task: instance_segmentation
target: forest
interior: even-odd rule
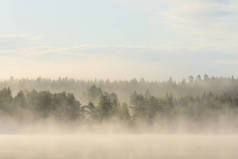
[[[139,80],[134,79],[130,81],[105,81],[101,80],[87,81],[62,78],[56,80],[37,78],[39,79],[16,79],[12,78],[8,80],[0,82],[0,118],[6,118],[14,120],[20,123],[33,122],[51,119],[61,123],[77,123],[80,127],[80,124],[104,123],[105,122],[116,121],[131,127],[136,127],[143,124],[147,126],[165,126],[171,129],[175,129],[183,124],[189,129],[205,129],[208,125],[214,129],[226,126],[227,129],[236,129],[238,125],[238,80],[232,76],[228,78],[220,77],[209,77],[205,74],[202,78],[199,74],[196,78],[189,76],[187,80],[177,81],[173,81],[171,78],[167,81],[162,82]]]

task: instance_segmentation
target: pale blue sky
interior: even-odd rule
[[[220,76],[238,75],[237,71],[238,67],[238,49],[237,45],[238,39],[238,2],[234,0],[120,0],[10,0],[0,0],[0,74],[1,78],[7,78],[13,76],[20,78],[23,77],[32,77],[34,78],[38,76],[49,77],[67,76],[86,79],[101,78],[119,79],[144,78],[150,80],[161,80],[169,78],[169,76],[180,79],[189,75],[208,74]]]

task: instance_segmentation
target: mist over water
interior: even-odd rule
[[[213,159],[236,159],[238,155],[237,151],[238,147],[238,137],[235,132],[221,131],[202,131],[197,129],[194,131],[182,130],[182,126],[179,131],[171,128],[162,130],[162,127],[156,127],[142,125],[137,127],[128,127],[115,122],[111,122],[92,125],[77,126],[73,124],[61,124],[50,121],[45,122],[33,123],[25,125],[25,126],[12,123],[4,123],[9,126],[5,128],[6,132],[2,132],[0,136],[0,158],[23,159],[56,159],[60,158],[65,159],[72,159],[76,158],[89,159],[110,159],[112,158],[119,159],[123,158],[128,159],[155,159],[159,158],[172,159],[202,159],[206,158]],[[219,129],[226,129],[225,127]]]
[[[4,88],[0,90],[0,158],[22,159],[43,158],[50,159],[54,158],[71,159],[75,158],[90,159],[109,159],[113,158],[118,159],[124,158],[133,159],[155,159],[159,158],[172,159],[201,159],[205,158],[214,159],[225,159],[229,158],[234,159],[238,158],[237,147],[238,149],[238,106],[237,89],[238,80],[233,78],[223,79],[216,78],[208,79],[207,79],[187,82],[175,82],[171,80],[163,83],[157,82],[138,81],[104,82],[91,82],[68,80],[69,79],[52,81],[53,80],[11,80],[0,83],[0,87]]]
[[[0,159],[238,159],[238,46],[238,0],[37,0],[0,0],[0,152]]]
[[[142,159],[146,158],[155,159],[159,158],[172,159],[201,159],[205,158],[216,159],[236,159],[238,156],[237,150],[238,146],[238,136],[206,135],[173,135],[137,134],[109,134],[105,135],[101,134],[82,134],[80,135],[0,135],[0,158],[25,159],[33,159],[31,158],[39,159],[66,158],[71,159],[75,158],[90,159],[109,159],[113,158],[118,159],[124,158],[133,159]]]

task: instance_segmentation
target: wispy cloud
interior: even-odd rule
[[[238,27],[238,21],[236,20],[238,17],[238,8],[237,1],[232,0],[230,1],[212,1],[214,0],[206,1],[202,0],[188,1],[185,0],[177,2],[177,8],[171,8],[165,11],[163,15],[167,17],[168,24],[174,27],[175,31],[183,33],[179,36],[184,40],[183,37],[189,36],[188,40],[194,41],[193,45],[196,45],[201,48],[212,48],[227,49],[227,51],[237,51],[238,49],[236,43],[238,39],[238,32],[236,28]]]
[[[41,43],[41,38],[42,37],[29,34],[0,34],[0,52],[1,54],[5,53],[4,54],[8,52],[9,54],[9,55],[15,52],[20,49],[25,49],[31,47],[35,45],[40,45]]]
[[[103,29],[93,33],[94,27],[89,29],[84,27],[79,30],[72,28],[72,34],[64,30],[66,28],[56,29],[50,29],[52,33],[46,37],[29,34],[0,34],[0,59],[1,57],[0,71],[9,70],[6,74],[17,72],[20,76],[24,69],[26,74],[51,75],[59,76],[65,75],[89,78],[100,77],[115,77],[129,78],[146,76],[151,79],[161,79],[161,77],[176,76],[181,77],[185,74],[212,73],[223,74],[228,71],[232,72],[237,65],[238,39],[238,0],[113,0],[121,6],[112,16],[106,20],[100,25]],[[52,26],[46,23],[41,31],[41,26],[33,31],[41,35]],[[141,24],[142,27],[133,34],[130,34],[136,26]],[[107,32],[107,27],[111,29],[105,39],[101,36]],[[126,14],[120,14],[125,10],[132,16],[128,19]],[[84,21],[85,25],[90,26],[94,24],[88,21]],[[76,23],[69,20],[67,26],[71,26]],[[120,21],[111,20],[120,15]],[[107,1],[105,2],[110,8],[112,2]],[[41,22],[45,22],[46,14],[42,18]],[[21,26],[27,28],[28,22]],[[133,23],[133,18],[140,19]],[[80,18],[88,19],[87,15]],[[110,27],[108,21],[114,26]],[[95,18],[94,14],[89,18]],[[137,17],[143,16],[142,20]],[[139,31],[144,31],[141,35]],[[67,18],[72,16],[66,15]]]
[[[183,0],[179,1],[175,0],[169,0],[170,4],[174,3],[176,7],[171,7],[167,9],[164,13],[164,15],[168,17],[169,20],[173,23],[180,25],[187,25],[191,27],[196,26],[204,26],[208,27],[211,26],[215,26],[218,24],[226,22],[227,24],[228,25],[237,23],[238,22],[233,19],[238,17],[238,10],[237,1],[231,0],[224,1],[214,0],[192,0],[194,1]]]
[[[150,18],[155,22],[158,21],[166,23],[169,29],[171,26],[170,32],[174,32],[173,37],[169,37],[168,45],[172,47],[181,48],[195,48],[200,49],[205,48],[228,49],[227,51],[237,51],[238,49],[236,43],[238,40],[238,20],[238,0],[138,0],[140,1],[132,0],[116,0],[120,2],[125,5],[129,5],[131,7],[136,7],[142,9],[150,14]],[[157,30],[153,30],[154,32]]]
[[[51,48],[51,50],[43,51],[45,53],[40,52],[36,55],[12,56],[4,56],[0,59],[4,61],[0,65],[0,75],[4,77],[8,77],[11,75],[18,77],[34,77],[41,76],[54,78],[60,76],[67,76],[77,78],[91,79],[98,78],[107,79],[105,78],[116,79],[121,79],[144,78],[151,80],[161,79],[159,80],[167,79],[168,77],[173,75],[174,79],[183,76],[183,72],[176,69],[180,67],[173,68],[165,62],[153,62],[150,60],[144,58],[148,57],[147,53],[151,54],[150,52],[144,53],[138,56],[138,53],[136,56],[126,55],[130,52],[126,52],[118,54],[114,54],[110,51],[98,53],[101,49],[93,50],[89,48],[81,50],[81,48],[79,49],[71,48]],[[89,54],[86,52],[92,52]]]
[[[38,40],[42,37],[39,36],[36,36],[29,34],[0,34],[0,39],[21,39],[34,40]]]

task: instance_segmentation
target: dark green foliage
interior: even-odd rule
[[[221,117],[237,118],[238,114],[238,80],[233,77],[231,79],[210,77],[206,75],[203,76],[199,75],[195,78],[190,75],[188,83],[184,80],[177,83],[170,78],[167,82],[147,82],[142,79],[138,81],[134,79],[130,81],[117,81],[113,82],[107,81],[102,81],[86,82],[67,79],[61,79],[54,81],[39,78],[35,81],[27,80],[17,81],[13,79],[9,82],[16,88],[19,83],[25,88],[31,88],[32,84],[37,89],[21,91],[13,93],[10,88],[3,88],[0,92],[0,116],[4,115],[23,120],[28,117],[28,113],[32,114],[33,120],[53,118],[62,121],[101,121],[117,119],[123,121],[130,121],[131,124],[135,121],[146,121],[146,123],[154,123],[166,120],[171,122],[183,119],[195,123],[200,123],[208,121],[217,121]],[[79,101],[75,97],[73,93],[66,93],[65,91],[80,93],[79,92],[84,92],[85,88],[84,98],[88,99],[82,103],[89,103],[82,106]],[[43,90],[39,91],[39,88],[50,87],[50,89],[54,88],[52,92]],[[54,92],[59,92],[60,89],[66,90],[59,93],[51,93]],[[112,93],[114,89],[116,93]],[[26,81],[30,82],[27,85]],[[7,81],[3,84],[6,85]]]
[[[88,90],[88,94],[87,94],[90,101],[94,101],[98,99],[97,98],[101,96],[103,93],[101,89],[101,88],[96,87],[96,85],[92,85]]]
[[[98,99],[104,91],[109,92],[113,92],[117,94],[119,100],[125,102],[129,103],[130,99],[130,95],[135,91],[140,94],[144,94],[147,89],[152,96],[159,97],[163,97],[167,94],[173,95],[175,98],[179,98],[189,96],[202,96],[204,92],[211,92],[221,96],[225,92],[232,96],[238,94],[238,80],[235,76],[227,77],[219,77],[209,76],[205,74],[205,75],[190,76],[186,79],[179,81],[175,81],[171,78],[167,81],[147,81],[143,79],[139,80],[135,79],[128,81],[120,81],[98,80],[88,81],[71,79],[66,77],[55,80],[42,78],[37,78],[36,80],[28,79],[20,79],[10,78],[12,80],[0,81],[0,89],[8,87],[11,88],[13,94],[17,94],[20,90],[32,90],[34,89],[38,91],[47,90],[54,93],[57,92],[61,92],[65,91],[73,93],[77,99],[84,103],[94,102],[94,104],[98,103]]]
[[[19,91],[21,92],[18,92],[14,99],[14,105],[18,105],[18,107],[23,108],[25,107],[27,103],[25,102],[27,102],[26,99],[25,95],[23,91]]]
[[[172,107],[173,109],[173,97],[171,96],[167,96],[163,98],[156,98],[153,96],[152,96],[147,92],[145,95],[139,94],[136,92],[134,92],[131,97],[130,100],[133,107],[134,116],[135,118],[139,118],[147,120],[152,120],[156,115],[160,114],[164,115],[168,115],[171,109]]]
[[[26,91],[25,92],[21,91],[17,93],[17,94],[14,98],[12,97],[10,89],[4,89],[0,91],[0,111],[2,111],[6,113],[10,113],[13,115],[17,113],[21,110],[22,115],[25,111],[28,111],[34,114],[35,118],[43,119],[45,118],[54,117],[55,119],[62,120],[67,120],[78,119],[80,116],[80,104],[75,98],[73,94],[63,92],[61,93],[55,93],[53,94],[48,91],[42,91],[38,92],[34,90],[30,92]]]
[[[99,97],[99,101],[97,109],[98,118],[101,120],[108,119],[114,116],[115,116],[115,117],[119,115],[119,104],[118,99],[115,93],[106,93],[106,92]]]
[[[10,88],[5,88],[1,90],[0,93],[0,110],[8,114],[11,114],[12,113],[13,105],[12,101],[13,99],[12,94]]]

